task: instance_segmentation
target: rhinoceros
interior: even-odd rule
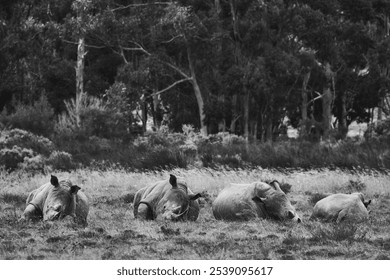
[[[222,190],[212,204],[212,208],[213,214],[216,219],[229,220],[249,220],[255,218],[269,218],[277,220],[292,220],[297,222],[301,222],[301,219],[287,197],[287,196],[281,189],[279,183],[275,180],[268,184],[264,182],[258,182],[243,184],[232,184]]]
[[[318,219],[326,221],[335,221],[338,223],[344,220],[355,221],[361,221],[368,218],[369,214],[367,208],[371,201],[372,200],[365,201],[363,193],[357,193],[347,194],[340,193],[336,194],[332,194],[318,201],[313,208],[313,212],[310,219]]]
[[[199,212],[199,205],[196,200],[202,195],[198,193],[196,195],[189,189],[185,181],[178,179],[174,175],[170,175],[169,180],[159,181],[150,186],[145,187],[137,191],[134,197],[133,204],[134,210],[134,217],[139,219],[150,220],[158,219],[175,221],[180,220],[189,220],[194,221],[198,218]]]
[[[77,185],[73,185],[69,180],[63,180],[59,181],[57,177],[52,175],[49,183],[43,185],[29,194],[26,201],[26,208],[22,215],[21,220],[25,220],[41,218],[45,221],[50,221],[63,218],[69,215],[73,217],[77,221],[86,224],[87,222],[87,217],[89,210],[88,198],[86,196]]]

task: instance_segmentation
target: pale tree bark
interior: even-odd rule
[[[191,80],[190,81],[193,87],[194,92],[197,102],[199,115],[200,123],[200,130],[201,134],[206,136],[207,134],[207,125],[205,124],[205,120],[206,116],[204,112],[204,102],[200,87],[197,80],[196,75],[195,69],[191,53],[191,51],[190,47],[187,42],[187,55],[190,71]]]
[[[239,65],[243,62],[243,57],[241,51],[241,39],[239,31],[239,25],[238,27],[239,22],[236,7],[236,0],[229,0],[229,1],[233,31],[234,51],[234,59],[236,64]],[[244,96],[243,101],[243,114],[241,132],[243,132],[245,138],[248,143],[249,129],[249,97]],[[237,101],[238,97],[236,93],[233,97],[234,101],[232,105],[232,114],[233,118],[231,126],[231,133],[235,133],[236,123],[240,115],[238,111]]]
[[[76,123],[77,127],[81,127],[81,121],[80,117],[82,105],[82,103],[84,95],[84,73],[85,57],[86,53],[85,48],[85,39],[83,35],[81,35],[78,42],[77,52],[76,73],[76,97],[75,101],[76,111]]]
[[[322,115],[323,135],[324,139],[328,139],[329,138],[329,134],[332,124],[331,125],[332,117],[332,107],[334,99],[334,92],[332,92],[332,85],[334,77],[334,73],[332,72],[330,64],[327,62],[325,65],[324,73],[326,78],[325,84],[323,89],[322,102]]]
[[[237,94],[234,94],[232,98],[231,107],[232,105],[232,119],[230,125],[230,133],[233,133],[234,135],[236,128],[236,123],[240,116],[237,112]]]
[[[215,7],[216,15],[218,19],[216,28],[218,34],[221,34],[223,31],[222,25],[220,20],[221,16],[221,12],[222,10],[220,0],[215,0]],[[224,112],[223,111],[223,116],[221,120],[219,120],[218,127],[218,131],[226,132],[226,117]],[[222,56],[223,52],[223,47],[222,40],[218,40],[215,45],[216,49],[216,54],[218,57]],[[225,93],[223,92],[219,92],[218,97],[218,105],[219,103],[221,107],[224,107],[226,102],[225,99]],[[220,63],[216,63],[215,68],[214,75],[216,78],[218,74],[221,70],[221,66]]]
[[[383,119],[383,109],[385,105],[385,101],[387,93],[387,89],[381,89],[385,91],[380,97],[380,98],[378,106],[378,113],[377,120],[379,121]],[[389,16],[385,14],[383,17],[385,25],[385,32],[384,37],[387,38],[390,36],[390,21]],[[387,66],[382,67],[380,75],[384,78],[387,79],[389,76],[389,72],[388,68],[390,68],[386,65]]]

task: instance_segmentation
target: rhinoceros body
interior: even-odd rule
[[[279,184],[275,181],[269,184],[262,182],[257,182],[246,184],[232,184],[221,191],[213,202],[212,206],[213,214],[216,219],[231,220],[249,220],[255,218],[270,218],[279,220],[290,219],[298,222],[302,221],[291,204],[286,195],[280,188]]]
[[[74,186],[69,180],[64,180],[58,181],[57,177],[53,176],[52,175],[51,182],[43,185],[29,194],[26,203],[26,208],[22,216],[22,219],[26,219],[43,218],[43,220],[54,220],[59,218],[63,218],[69,215],[74,217],[78,222],[86,223],[89,210],[89,206],[88,199],[78,186]]]
[[[371,199],[367,202],[364,201],[364,195],[361,193],[344,194],[340,193],[330,195],[320,200],[315,204],[311,218],[312,219],[314,218],[326,221],[335,221],[338,223],[344,220],[355,221],[360,221],[368,218],[369,212],[368,214],[367,206],[371,203]]]
[[[199,205],[196,199],[200,197],[200,194],[194,194],[188,187],[186,183],[182,180],[177,181],[175,176],[171,175],[170,179],[168,180],[159,181],[150,186],[141,189],[135,194],[133,203],[134,209],[134,217],[136,218],[148,220],[160,219],[171,220],[189,220],[194,221],[198,218],[199,212]]]

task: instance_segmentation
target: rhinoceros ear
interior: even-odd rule
[[[70,191],[71,194],[77,194],[77,193],[81,188],[76,185],[72,185],[74,186],[71,186]]]
[[[177,180],[176,176],[175,176],[171,174],[170,177],[169,182],[172,186],[172,188],[177,188]]]
[[[198,193],[196,194],[190,194],[189,196],[189,200],[195,200],[203,196],[201,195],[203,194]]]
[[[59,184],[58,178],[56,176],[52,175],[51,176],[50,182],[53,186],[57,187]]]
[[[368,207],[371,203],[371,198],[370,200],[363,202],[364,205],[367,209]]]

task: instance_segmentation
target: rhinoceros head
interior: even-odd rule
[[[297,214],[294,207],[291,204],[287,196],[281,189],[278,182],[275,180],[269,184],[272,188],[266,192],[265,196],[257,196],[253,197],[253,201],[258,204],[259,204],[261,208],[265,211],[268,216],[274,219],[281,220],[292,220],[297,222],[301,222],[301,218]]]
[[[49,191],[44,205],[43,212],[43,220],[53,220],[57,219],[62,218],[68,215],[75,217],[77,194],[78,190],[80,190],[80,187],[73,185],[68,181],[63,181],[59,182],[57,177],[52,175],[50,182],[53,187]]]
[[[183,183],[177,183],[177,179],[174,175],[170,175],[169,183],[173,187],[167,191],[161,200],[156,209],[156,216],[166,220],[179,220],[185,216],[188,213],[191,201],[193,201],[201,197],[201,194],[188,194],[187,186]]]

